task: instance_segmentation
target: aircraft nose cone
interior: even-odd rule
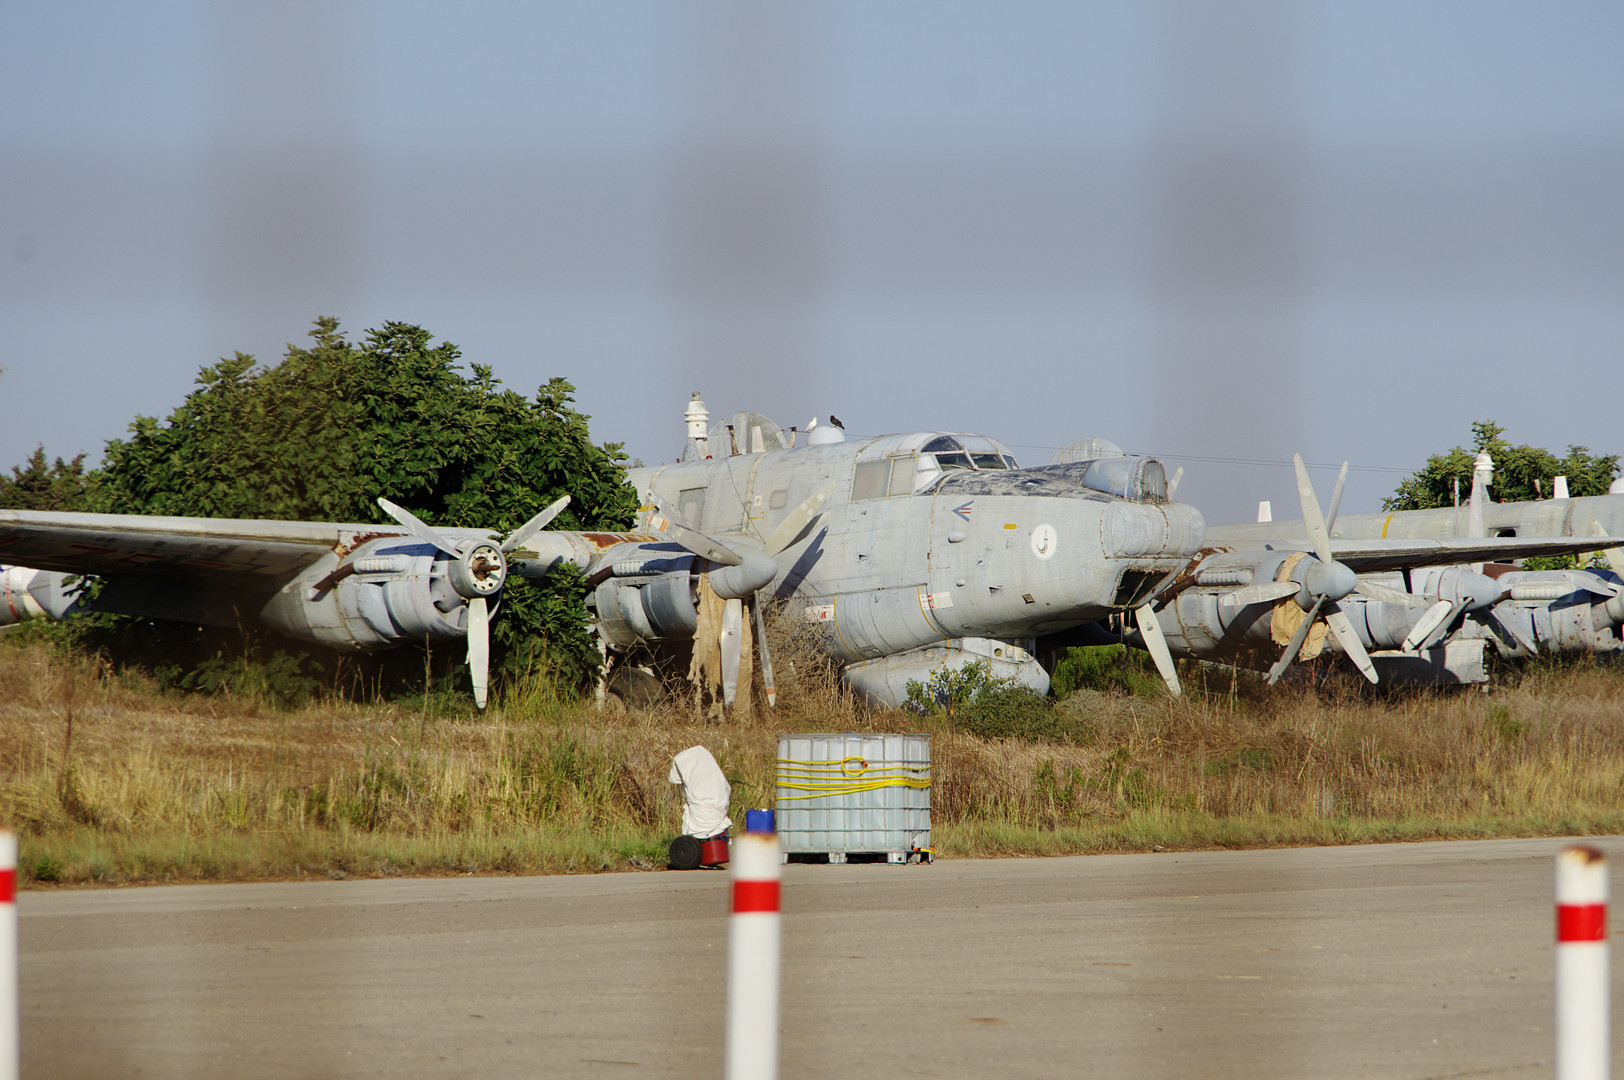
[[[1310,595],[1323,595],[1332,601],[1340,600],[1351,593],[1356,584],[1356,576],[1350,568],[1338,562],[1333,562],[1328,564],[1315,562],[1307,571],[1304,582]]]

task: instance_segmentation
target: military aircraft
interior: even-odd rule
[[[1159,611],[1224,611],[1211,625],[1224,634],[1299,610],[1281,665],[1295,658],[1316,627],[1327,628],[1367,677],[1377,676],[1341,606],[1364,573],[1573,552],[1597,543],[1524,536],[1341,540],[1334,548],[1303,473],[1307,542],[1212,545],[1200,512],[1173,499],[1176,487],[1157,458],[1123,454],[1104,440],[1080,440],[1050,465],[1021,469],[1007,445],[986,436],[939,430],[851,439],[837,422],[786,431],[759,413],[739,412],[714,424],[697,393],[684,416],[688,438],[680,461],[629,472],[646,509],[640,527],[630,532],[545,531],[562,500],[510,535],[434,528],[380,499],[399,527],[0,511],[0,554],[10,562],[57,574],[90,572],[106,579],[96,604],[105,610],[233,627],[248,618],[300,639],[361,652],[429,637],[467,638],[476,696],[484,704],[488,619],[509,569],[538,578],[567,561],[585,572],[599,637],[620,674],[663,654],[690,655],[688,673],[730,705],[751,685],[751,656],[758,651],[769,704],[774,682],[763,620],[767,606],[780,606],[838,663],[852,689],[875,702],[900,704],[908,682],[977,660],[1042,693],[1050,681],[1041,658],[1130,619],[1175,693],[1179,685]]]
[[[1339,603],[1349,617],[1350,630],[1377,669],[1408,680],[1451,683],[1487,682],[1486,650],[1507,658],[1525,658],[1542,652],[1616,654],[1624,650],[1624,549],[1604,550],[1612,570],[1526,571],[1504,562],[1384,573],[1355,558],[1362,575]],[[1493,461],[1479,454],[1469,499],[1460,507],[1335,518],[1346,467],[1339,478],[1324,536],[1333,554],[1374,540],[1507,538],[1550,534],[1581,539],[1624,530],[1624,491],[1591,498],[1496,504],[1488,499]],[[1159,627],[1174,656],[1262,664],[1278,654],[1269,678],[1277,680],[1291,660],[1340,650],[1361,663],[1339,635],[1306,624],[1292,604],[1246,612],[1206,602],[1199,596],[1157,605]],[[1313,492],[1299,457],[1296,466],[1305,511],[1303,520],[1209,527],[1206,537],[1216,547],[1242,551],[1271,546],[1294,551],[1311,546],[1318,506],[1309,506]],[[1149,648],[1142,636],[1124,627],[1115,639],[1102,627],[1099,637]],[[1608,548],[1600,538],[1587,548]]]

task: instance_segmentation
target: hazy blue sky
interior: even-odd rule
[[[52,454],[98,453],[138,413],[167,414],[204,364],[239,349],[272,360],[324,313],[356,333],[390,318],[421,323],[525,393],[555,374],[572,379],[597,434],[652,462],[678,453],[687,394],[699,388],[715,413],[755,407],[787,425],[834,412],[857,434],[944,426],[999,435],[1033,465],[1069,438],[1094,433],[1187,467],[1182,494],[1217,520],[1249,518],[1259,497],[1294,506],[1289,455],[1355,463],[1346,509],[1366,512],[1427,454],[1469,439],[1469,421],[1492,416],[1521,441],[1624,451],[1624,4],[1225,3],[441,4],[391,2],[31,4],[0,4],[0,464],[19,461],[42,441]]]

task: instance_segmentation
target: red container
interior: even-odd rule
[[[726,864],[729,860],[729,850],[727,833],[723,833],[703,841],[701,847],[701,855],[700,862],[702,866],[718,866]]]

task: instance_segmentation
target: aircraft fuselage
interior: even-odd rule
[[[1195,508],[1152,498],[1134,499],[1083,486],[1077,466],[940,470],[919,448],[936,435],[894,436],[693,461],[631,471],[630,477],[643,499],[657,493],[692,525],[711,535],[761,543],[795,505],[824,488],[830,493],[822,515],[778,559],[781,569],[769,590],[825,632],[828,651],[844,661],[862,661],[960,637],[1027,638],[1080,625],[1134,606],[1187,563],[1202,545],[1203,520]]]

